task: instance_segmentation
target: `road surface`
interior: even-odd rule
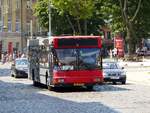
[[[136,68],[130,69],[132,68],[125,69],[127,72],[127,84],[125,85],[117,84],[119,85],[106,84],[102,85],[98,85],[94,87],[94,91],[86,91],[88,90],[82,88],[78,89],[74,88],[75,89],[65,89],[57,91],[49,91],[45,88],[34,87],[31,80],[25,79],[17,79],[10,77],[10,65],[0,65],[0,113],[150,113],[150,81],[149,77],[150,75],[148,71],[150,69],[146,69],[142,70],[140,68]]]

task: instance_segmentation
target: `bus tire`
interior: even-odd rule
[[[53,87],[52,89],[52,86],[47,85],[48,90],[51,91],[52,91]]]
[[[87,86],[86,86],[88,90],[93,90],[93,85],[89,85]]]
[[[39,83],[35,81],[33,81],[33,86],[39,86]]]
[[[39,86],[39,83],[36,81],[35,80],[34,70],[32,70],[32,74],[33,86]]]

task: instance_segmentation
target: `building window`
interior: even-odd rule
[[[31,1],[27,1],[27,9],[30,9],[31,7]]]
[[[8,23],[8,32],[11,32],[12,30],[12,25],[10,20]]]
[[[0,5],[0,21],[2,21],[2,9]]]
[[[26,25],[27,31],[26,29],[28,36],[30,33],[30,23],[27,23],[27,27]]]
[[[0,21],[0,32],[2,32],[2,28],[3,26],[2,21]]]
[[[16,32],[20,32],[20,22],[16,22]]]
[[[16,0],[16,9],[19,9],[20,7],[19,1],[21,0]]]

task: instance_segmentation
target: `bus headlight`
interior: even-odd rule
[[[101,81],[100,78],[96,78],[95,77],[94,82],[100,82]]]
[[[58,83],[64,83],[64,79],[63,78],[59,78],[58,81]]]

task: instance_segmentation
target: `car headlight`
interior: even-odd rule
[[[121,72],[121,75],[124,76],[126,75],[126,72]]]
[[[108,76],[108,73],[104,72],[103,71],[103,76],[106,77]]]

